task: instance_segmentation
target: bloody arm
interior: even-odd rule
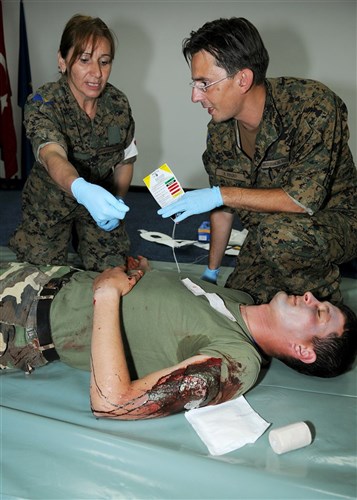
[[[214,401],[220,393],[220,377],[221,359],[198,354],[174,366],[157,371],[137,380],[131,380],[125,356],[120,327],[120,305],[121,297],[130,291],[140,277],[134,274],[128,277],[119,267],[104,271],[94,281],[94,309],[91,354],[91,376],[90,391],[92,412],[95,416],[119,419],[141,419],[166,416],[193,407],[204,406]]]

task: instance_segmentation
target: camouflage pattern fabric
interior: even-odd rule
[[[331,213],[322,211],[311,217],[304,214],[280,214],[266,215],[258,226],[250,228],[246,239],[237,259],[237,265],[227,280],[226,286],[235,289],[241,289],[251,294],[257,303],[269,302],[278,290],[283,290],[290,294],[302,294],[310,290],[317,298],[331,301],[337,304],[342,303],[342,297],[340,289],[340,273],[338,264],[345,260],[345,254],[344,241],[357,241],[357,231],[352,230],[344,214],[334,213],[334,225],[329,224]]]
[[[266,80],[267,97],[261,125],[256,138],[255,154],[252,161],[237,145],[237,132],[235,119],[216,124],[211,121],[208,126],[207,148],[202,157],[211,185],[262,188],[281,188],[299,205],[305,208],[307,214],[265,214],[239,209],[235,211],[249,234],[237,259],[237,265],[227,282],[228,287],[245,290],[259,302],[269,300],[280,288],[292,293],[301,293],[312,289],[320,299],[341,300],[339,285],[340,278],[338,265],[357,256],[357,173],[348,144],[347,110],[342,100],[324,85],[315,81],[290,78],[279,78]]]
[[[25,123],[27,135],[31,141],[36,159],[41,145],[52,142],[60,144],[66,152],[69,160],[85,180],[102,186],[113,194],[116,194],[113,179],[113,168],[123,161],[125,148],[130,145],[134,137],[135,126],[128,100],[122,92],[108,84],[102,95],[98,100],[96,116],[92,122],[80,107],[70,91],[65,76],[57,82],[46,84],[28,99],[25,110]],[[124,264],[130,245],[124,222],[116,229],[108,233],[98,227],[86,209],[59,188],[51,178],[40,162],[36,161],[24,186],[22,208],[23,218],[22,223],[10,240],[9,246],[16,253],[18,260],[25,260],[35,264],[65,264],[73,225],[80,241],[78,251],[86,269],[103,270],[109,266]]]
[[[30,373],[34,368],[48,364],[39,348],[39,344],[37,336],[36,325],[37,298],[43,287],[53,277],[63,276],[71,269],[67,266],[44,266],[40,268],[24,263],[7,263],[1,266],[0,287],[0,369],[9,368],[18,368]]]

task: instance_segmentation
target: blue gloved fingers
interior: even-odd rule
[[[130,210],[128,206],[121,200],[117,200],[115,197],[111,197],[114,199],[108,199],[108,205],[107,210],[108,214],[113,214],[112,217],[108,217],[108,219],[114,218],[123,219],[128,211]]]
[[[98,226],[102,229],[106,231],[111,231],[116,228],[120,225],[120,221],[117,219],[114,219],[103,222],[98,222]]]
[[[71,189],[74,196],[78,203],[84,205],[98,225],[103,226],[106,228],[111,227],[113,223],[106,224],[110,221],[123,219],[126,213],[129,209],[122,200],[120,201],[116,199],[113,195],[103,188],[97,185],[89,183],[82,178],[78,178],[71,184]]]
[[[127,211],[129,211],[129,207],[126,206],[122,200],[116,197],[115,197],[120,203],[120,211],[118,211],[116,207],[112,207],[116,210],[113,210],[113,218],[105,221],[98,221],[97,223],[100,228],[106,231],[111,231],[116,228],[120,225],[120,220],[124,219],[125,216]],[[111,212],[112,211],[110,207],[109,207],[107,211],[107,213]]]
[[[181,222],[190,216],[190,215],[192,215],[187,212],[180,212],[182,213],[177,213],[177,216],[173,219],[175,223],[177,223]]]
[[[219,268],[215,269],[211,269],[207,266],[201,277],[202,280],[216,284],[217,282],[219,272]]]
[[[213,207],[216,208],[221,206],[224,204],[223,201],[222,195],[219,186],[214,186],[210,189],[213,194],[215,206]]]
[[[171,204],[161,208],[157,211],[158,215],[160,215],[164,218],[167,218],[180,212],[186,208],[183,204],[182,198],[186,196],[187,193],[182,196],[176,201],[172,203]],[[177,207],[181,207],[180,209]]]
[[[175,220],[175,222],[179,222],[192,215],[199,214],[210,211],[213,209],[223,205],[223,201],[219,187],[215,186],[213,187],[191,191],[186,193],[175,202],[158,210],[158,214],[165,218],[169,217],[175,214],[180,214]]]
[[[112,200],[106,200],[105,205],[100,206],[103,200],[97,200],[99,205],[94,208],[99,209],[94,217],[94,211],[93,207],[86,207],[89,211],[98,224],[101,223],[105,223],[110,220],[116,219],[123,220],[129,207],[123,206],[127,208],[122,210],[123,205],[121,204],[118,206],[111,203]]]
[[[124,210],[124,214],[123,212],[122,217],[119,217],[119,219],[123,220],[126,214],[130,209],[124,202],[122,198],[118,196],[115,196],[115,197],[118,201],[120,204],[120,209]]]

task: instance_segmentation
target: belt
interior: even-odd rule
[[[38,297],[37,312],[36,311],[37,330],[37,334],[40,346],[40,350],[47,361],[50,362],[60,359],[53,343],[50,322],[50,309],[53,299],[62,287],[62,286],[66,284],[77,270],[73,270],[58,278],[52,278],[43,288]]]

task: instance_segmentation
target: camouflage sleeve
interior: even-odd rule
[[[124,148],[127,152],[132,150],[132,156],[126,154],[125,163],[130,159],[135,157],[137,153],[135,141],[135,122],[132,114],[132,110],[127,96],[120,90],[110,84],[107,84],[107,91],[112,103],[113,108],[113,113],[116,117],[116,121],[119,125],[123,134],[122,140],[124,145]]]
[[[265,112],[267,117],[263,122],[258,137],[261,156],[257,155],[256,164],[252,165],[252,161],[237,147],[237,141],[232,121],[220,123],[209,122],[206,147],[203,157],[203,162],[211,185],[265,189],[281,187],[292,200],[312,215],[326,205],[336,207],[340,206],[353,208],[346,194],[356,183],[356,172],[348,145],[349,133],[347,121],[347,109],[342,100],[322,83],[305,81],[303,85],[300,80],[292,79],[286,90],[278,88],[275,92],[275,102],[269,103]],[[262,164],[278,162],[273,171]],[[240,217],[244,217],[245,211],[239,210]],[[278,79],[279,86],[285,86]],[[270,142],[273,135],[275,143]],[[286,161],[279,164],[282,159]]]
[[[290,163],[281,179],[281,186],[288,195],[299,205],[305,208],[310,215],[319,210],[325,203],[330,193],[330,189],[340,162],[349,163],[349,150],[347,146],[348,137],[347,110],[343,102],[332,92],[327,92],[308,104],[302,112],[295,136],[291,148]]]
[[[127,133],[125,143],[125,147],[126,149],[130,147],[135,139],[135,123],[132,114],[131,108],[129,104],[128,104],[129,124],[127,131]],[[135,148],[136,150],[136,146],[135,144]]]
[[[26,130],[26,134],[32,145],[35,158],[38,162],[39,159],[38,154],[41,147],[48,143],[57,143],[62,146],[66,153],[68,153],[67,144],[64,133],[62,131],[61,119],[56,106],[50,95],[46,95],[45,92],[31,94],[27,100],[24,110],[24,125]]]

